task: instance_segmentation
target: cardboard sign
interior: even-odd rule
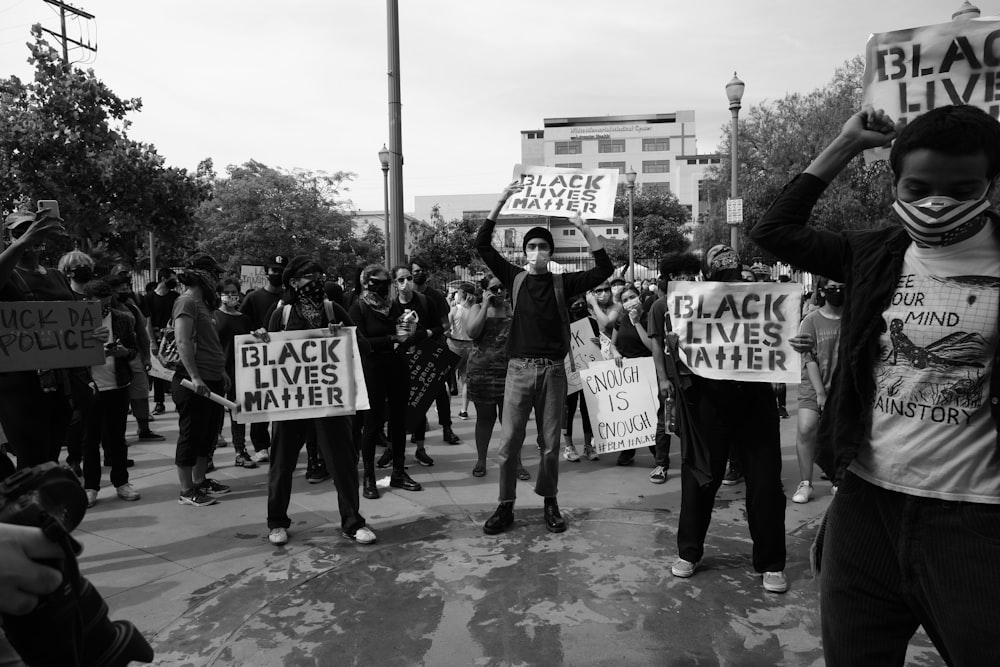
[[[103,364],[105,360],[103,343],[93,338],[93,331],[102,325],[100,303],[84,301],[21,301],[17,302],[0,302],[0,372],[81,367],[86,367]]]
[[[250,335],[235,336],[235,371],[236,403],[240,406],[235,419],[240,423],[295,420],[354,414],[357,410],[368,409],[368,397],[354,327],[342,327],[335,336],[327,328],[269,333],[270,341],[265,343]]]
[[[599,344],[593,341],[598,337],[594,333],[588,317],[570,324],[570,340],[571,350],[577,371],[572,370],[568,355],[564,362],[567,381],[567,396],[583,389],[580,371],[588,368],[591,363],[604,360]]]
[[[743,283],[670,281],[667,292],[668,310],[674,333],[678,335],[682,359],[694,374],[711,379],[789,383],[798,384],[802,378],[799,355],[787,341],[798,333],[801,294],[801,285],[794,283]]]
[[[241,265],[240,289],[243,293],[247,293],[255,289],[265,287],[268,283],[265,267],[253,265]]]
[[[459,356],[452,352],[441,339],[426,339],[415,347],[407,357],[409,365],[409,396],[406,422],[408,431],[417,430],[431,404],[443,389],[448,376],[459,362]]]
[[[586,402],[593,432],[593,445],[599,454],[620,451],[654,444],[659,405],[655,367],[651,356],[631,359],[623,359],[621,368],[615,361],[602,361],[591,364],[589,368],[581,371]]]
[[[866,67],[863,82],[863,104],[883,109],[897,124],[897,133],[906,123],[929,110],[950,104],[966,104],[978,107],[996,118],[1000,117],[1000,90],[997,86],[1000,69],[1000,21],[976,19],[950,22],[871,35],[866,48]],[[888,148],[865,152],[867,160],[888,158]]]
[[[554,217],[570,218],[578,213],[585,219],[597,219],[609,221],[613,219],[619,172],[615,169],[578,169],[516,164],[512,176],[524,185],[524,190],[509,197],[500,213],[511,215],[546,215]]]

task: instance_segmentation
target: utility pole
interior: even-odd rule
[[[388,82],[389,124],[389,138],[390,226],[390,235],[387,241],[390,251],[390,266],[404,262],[405,257],[406,225],[403,206],[403,166],[401,116],[399,28],[398,9],[398,0],[387,0]]]
[[[92,46],[88,43],[86,44],[68,37],[66,30],[66,16],[67,12],[76,16],[90,20],[94,20],[95,16],[87,12],[71,6],[59,0],[43,0],[43,1],[60,9],[61,33],[56,33],[45,28],[40,28],[45,32],[50,34],[60,40],[62,47],[63,59],[64,67],[69,67],[69,63],[68,50],[71,43],[79,47],[95,52],[97,51],[97,45]]]

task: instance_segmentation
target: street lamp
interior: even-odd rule
[[[389,164],[390,152],[384,144],[382,148],[378,153],[384,180],[384,260],[386,268],[390,268],[390,236],[389,231],[390,227],[389,220],[389,203],[388,180]]]
[[[630,280],[634,281],[635,274],[634,269],[635,258],[634,255],[634,223],[633,206],[635,183],[637,175],[631,165],[629,171],[625,173],[626,178],[628,195],[629,215],[628,223],[629,227],[628,232],[628,252]]]
[[[734,71],[734,77],[726,86],[726,93],[729,100],[729,108],[732,114],[731,147],[732,170],[731,177],[731,198],[734,202],[733,208],[735,208],[735,202],[738,198],[738,163],[737,159],[738,145],[738,116],[745,87],[745,83],[738,79]],[[737,242],[738,225],[742,222],[742,208],[740,204],[738,216],[731,216],[727,211],[727,221],[731,226],[731,246],[738,251]],[[727,206],[727,210],[732,207]]]

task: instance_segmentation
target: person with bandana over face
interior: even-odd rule
[[[79,405],[93,391],[72,391],[71,374],[77,374],[83,387],[92,387],[88,368],[6,372],[0,371],[0,422],[10,447],[18,458],[18,467],[23,468],[58,459],[75,402]],[[46,242],[65,232],[60,218],[43,209],[36,213],[19,209],[5,218],[5,227],[11,241],[0,255],[0,302],[23,301],[72,301],[76,299],[65,276],[56,270],[42,266],[39,259]],[[110,330],[102,326],[94,330],[94,343],[104,345],[108,340]],[[0,479],[4,476],[10,470],[0,470]],[[9,460],[0,457],[0,466]]]
[[[819,427],[820,464],[839,486],[827,515],[820,570],[823,647],[827,665],[902,665],[912,636],[921,624],[946,663],[958,666],[996,664],[1000,651],[1000,577],[995,576],[1000,558],[1000,382],[997,367],[1000,296],[1000,232],[991,203],[1000,171],[1000,124],[989,114],[973,106],[947,105],[910,117],[902,129],[885,112],[867,107],[850,117],[832,143],[800,174],[789,183],[754,228],[750,238],[785,262],[843,283],[846,298],[841,315],[839,358]],[[828,183],[864,150],[891,144],[889,160],[895,197],[892,212],[896,224],[876,230],[833,232],[811,228],[807,221]]]
[[[600,284],[612,274],[613,266],[599,238],[578,214],[569,221],[586,239],[595,260],[595,267],[587,271],[563,274],[558,282],[548,268],[555,242],[549,229],[534,227],[524,234],[522,245],[527,261],[527,269],[512,265],[493,247],[493,236],[497,218],[507,199],[524,188],[520,181],[513,181],[505,190],[478,232],[475,245],[484,262],[512,295],[513,314],[507,346],[510,354],[504,392],[500,449],[499,506],[482,528],[486,534],[498,534],[513,525],[519,455],[524,441],[527,422],[533,409],[540,425],[539,436],[542,448],[534,492],[544,498],[543,513],[546,529],[557,534],[566,530],[567,525],[559,510],[557,499],[560,432],[565,408],[567,381],[564,360],[570,349],[569,313],[565,311],[570,298]],[[556,293],[561,284],[564,294]]]
[[[691,386],[680,392],[699,438],[682,438],[681,505],[677,534],[678,556],[671,569],[673,576],[690,578],[697,570],[704,553],[704,544],[710,522],[716,494],[722,483],[730,451],[739,462],[746,479],[746,499],[748,523],[753,544],[752,563],[754,570],[762,575],[763,588],[769,592],[784,593],[788,586],[784,572],[786,557],[784,513],[786,500],[781,485],[781,463],[779,417],[770,383],[707,379],[691,374]],[[707,281],[742,282],[742,273],[738,256],[734,249],[726,245],[715,245],[705,254],[703,272]],[[667,390],[671,395],[675,389],[669,384]]]
[[[422,491],[422,486],[408,475],[404,466],[406,435],[406,416],[409,397],[409,370],[406,353],[411,346],[427,336],[425,328],[403,326],[404,305],[401,301],[390,297],[390,273],[384,266],[373,264],[365,267],[361,275],[362,292],[357,302],[350,309],[350,319],[356,323],[359,335],[365,339],[372,349],[363,362],[366,383],[369,395],[370,409],[366,412],[362,438],[363,480],[363,497],[377,500],[380,496],[375,477],[375,446],[384,420],[388,419],[389,450],[393,469],[389,483],[390,487],[411,491]],[[409,276],[409,267],[398,267],[394,273],[404,271]]]
[[[202,507],[214,504],[217,496],[229,493],[230,487],[205,476],[217,437],[224,408],[208,398],[211,392],[224,397],[230,385],[230,379],[225,370],[225,357],[212,314],[219,302],[217,287],[222,270],[210,255],[198,253],[188,259],[177,278],[186,290],[174,301],[173,318],[176,344],[181,363],[171,382],[171,393],[179,415],[179,430],[175,459],[181,490],[178,500],[180,504]],[[180,383],[186,379],[193,383],[194,389],[187,389]]]
[[[306,437],[314,437],[333,480],[337,495],[342,534],[360,544],[370,544],[376,541],[375,533],[369,528],[360,512],[357,466],[357,449],[353,439],[351,418],[345,415],[310,419],[289,420],[274,422],[275,437],[269,470],[267,523],[270,542],[278,547],[287,543],[291,523],[288,513],[294,469]],[[289,288],[289,300],[273,310],[268,326],[270,332],[307,330],[325,328],[335,332],[342,326],[354,326],[354,322],[340,305],[326,299],[324,267],[307,255],[298,255],[290,260],[283,273],[283,284]],[[367,348],[367,342],[359,340],[359,347]]]

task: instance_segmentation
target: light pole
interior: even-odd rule
[[[631,165],[629,171],[625,173],[627,185],[629,213],[628,224],[628,250],[629,268],[628,273],[630,276],[629,280],[634,281],[635,274],[634,269],[635,260],[634,253],[634,223],[633,206],[635,183],[637,175]]]
[[[390,233],[389,210],[389,200],[388,177],[390,152],[383,143],[382,149],[378,153],[384,180],[384,261],[387,269],[391,267],[390,258]]]
[[[734,77],[726,86],[726,93],[729,100],[729,108],[732,114],[731,147],[732,170],[731,177],[731,200],[735,202],[738,198],[738,117],[745,88],[745,83],[738,79],[734,71]],[[738,216],[730,216],[727,212],[727,221],[731,226],[731,240],[730,245],[738,252],[738,241],[737,237],[739,224],[742,223],[742,207],[740,203]]]

